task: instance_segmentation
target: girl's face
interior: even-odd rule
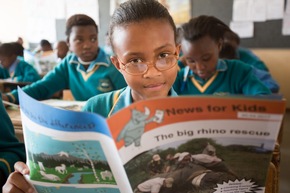
[[[193,72],[199,76],[201,78],[205,80],[209,78],[215,73],[220,51],[221,49],[222,41],[218,42],[217,42],[208,36],[205,36],[193,42],[188,41],[184,39],[181,42],[183,54],[187,64]]]
[[[160,72],[155,66],[156,60],[174,55],[177,57],[179,53],[180,47],[175,44],[174,33],[170,24],[163,20],[149,19],[137,23],[133,23],[123,26],[118,26],[114,28],[114,32],[112,36],[113,42],[113,46],[116,56],[110,57],[116,67],[123,75],[127,83],[132,90],[132,96],[134,101],[136,101],[156,97],[163,97],[167,96],[176,78],[178,69],[177,66],[177,62],[170,68]],[[136,63],[139,62],[147,62],[148,66],[148,70],[145,73],[136,75],[128,74],[124,69],[124,64],[131,63]]]
[[[98,41],[97,37],[98,35],[95,26],[91,25],[87,25],[89,26],[73,26],[71,30],[71,32],[69,36],[69,40],[68,44],[71,51],[75,53],[82,61],[87,62],[92,61],[97,57],[98,53]]]
[[[17,56],[15,55],[11,55],[13,56],[0,56],[0,63],[5,69],[9,69],[13,63],[17,58]]]

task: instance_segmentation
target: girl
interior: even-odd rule
[[[253,73],[251,66],[237,60],[222,60],[218,58],[223,44],[223,39],[225,32],[230,31],[229,27],[215,17],[209,16],[200,16],[190,20],[182,26],[183,36],[181,42],[182,49],[185,60],[190,69],[187,74],[187,68],[182,69],[178,74],[177,80],[174,84],[174,88],[178,94],[186,95],[189,94],[213,94],[218,95],[237,94],[252,95],[271,94],[270,90],[261,82],[258,79]]]
[[[115,54],[111,59],[116,68],[122,73],[128,85],[126,88],[106,94],[99,95],[92,98],[88,101],[83,110],[97,113],[107,117],[133,102],[140,100],[157,97],[176,96],[175,91],[171,88],[176,77],[178,68],[177,63],[177,59],[179,54],[180,46],[176,44],[176,28],[174,23],[166,8],[155,1],[137,1],[130,1],[121,5],[115,12],[111,19],[110,30],[109,34],[112,47]]]
[[[98,95],[89,100],[83,110],[99,113],[104,116],[108,116],[136,101],[157,97],[175,96],[176,94],[171,87],[176,78],[178,69],[177,64],[177,57],[179,53],[180,46],[176,44],[176,30],[175,25],[167,9],[155,0],[132,0],[124,3],[116,10],[112,17],[110,25],[110,39],[113,50],[115,54],[111,59],[116,68],[122,73],[128,85],[125,89],[104,94]],[[18,162],[15,166],[16,172],[11,174],[3,188],[3,193],[12,192],[33,192],[33,187],[24,179],[23,175],[30,173],[28,168],[23,162]]]

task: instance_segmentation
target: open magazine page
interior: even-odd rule
[[[47,99],[49,100],[45,100],[41,101],[42,103],[47,104],[51,106],[64,109],[69,110],[77,111],[81,111],[82,107],[84,106],[86,101],[72,101],[68,100],[52,99]]]
[[[212,96],[189,97],[185,96],[141,101],[133,104],[117,113],[107,120],[133,190],[137,192],[150,192],[154,187],[156,192],[185,193],[206,192],[225,193],[264,192],[267,172],[281,124],[285,108],[285,101],[253,98],[224,98]]]
[[[30,175],[26,177],[35,187],[38,192],[43,192],[72,193],[76,192],[93,193],[121,193],[119,192],[129,193],[132,191],[114,143],[107,127],[106,119],[95,114],[70,111],[52,107],[35,100],[28,96],[20,89],[18,89],[19,94],[21,114],[27,158],[27,164],[30,169]]]

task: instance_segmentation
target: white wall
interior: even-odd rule
[[[27,48],[28,43],[39,43],[41,39],[46,39],[53,43],[58,40],[57,31],[59,27],[56,21],[59,20],[65,20],[72,15],[77,13],[81,13],[86,14],[90,16],[99,24],[99,17],[98,0],[0,0],[0,41],[3,42],[16,41],[18,37],[22,37]],[[66,26],[60,26],[64,28]],[[58,31],[64,31],[63,29]]]
[[[22,36],[25,34],[26,28],[26,19],[25,19],[22,7],[23,7],[23,1],[21,0],[0,0],[0,40],[1,42],[16,41],[18,36]]]

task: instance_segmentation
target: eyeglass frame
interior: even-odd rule
[[[147,61],[142,62],[142,64],[146,64],[147,68],[144,72],[135,74],[136,73],[131,73],[126,70],[127,66],[131,63],[130,62],[126,63],[122,62],[115,54],[114,58],[115,56],[119,62],[125,67],[121,68],[123,67],[120,68],[125,71],[127,73],[134,76],[134,75],[138,76],[136,75],[142,75],[146,73],[149,69],[149,65],[148,62],[149,63],[153,63],[153,65],[150,65],[150,66],[154,66],[157,70],[161,72],[164,71],[168,70],[172,68],[176,65],[177,65],[177,64],[179,57],[177,54],[169,54],[169,56],[173,56],[176,60],[175,64],[171,66],[167,69],[163,70],[158,69],[156,66],[156,61],[159,59],[155,59],[155,61],[149,61],[145,62]]]

